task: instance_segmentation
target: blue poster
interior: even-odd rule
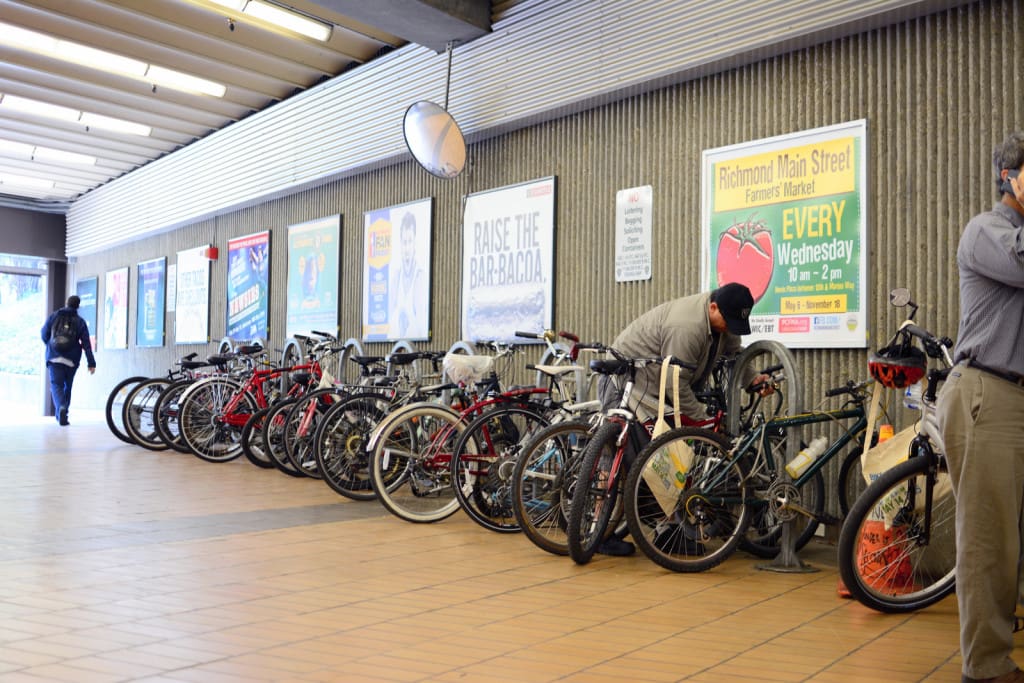
[[[89,330],[91,344],[94,349],[96,348],[97,316],[98,276],[77,281],[76,286],[76,295],[80,297],[79,314],[86,322]]]
[[[161,258],[139,263],[137,270],[137,302],[136,347],[159,347],[164,345],[164,333],[166,278],[166,258]]]
[[[228,241],[227,316],[227,336],[236,341],[247,341],[257,338],[266,341],[268,334],[269,293],[269,230]]]

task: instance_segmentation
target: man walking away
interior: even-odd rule
[[[77,314],[81,299],[77,296],[73,295],[68,298],[66,306],[57,310],[49,316],[41,329],[41,337],[46,346],[46,362],[49,374],[52,401],[54,405],[56,418],[61,426],[69,425],[68,414],[74,377],[80,363],[83,350],[86,355],[90,375],[95,372],[96,364],[92,349],[87,322]]]

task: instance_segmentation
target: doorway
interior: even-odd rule
[[[40,329],[47,317],[46,292],[47,263],[44,259],[6,255],[0,255],[0,408],[5,420],[20,417],[37,417],[43,415],[45,385],[44,381],[45,349],[40,339]]]

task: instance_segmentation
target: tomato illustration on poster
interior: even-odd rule
[[[735,281],[747,285],[756,300],[751,317],[752,333],[744,342],[770,338],[792,348],[864,348],[867,342],[865,296],[867,243],[866,208],[866,120],[858,121],[704,151],[702,161],[702,283],[707,290]]]

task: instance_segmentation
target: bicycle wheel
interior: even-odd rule
[[[136,444],[150,450],[157,451],[167,450],[168,446],[160,436],[156,425],[157,421],[155,407],[159,398],[170,384],[170,380],[163,378],[154,378],[138,383],[129,393],[122,408],[122,422],[126,431]]]
[[[736,549],[746,530],[750,518],[747,496],[745,467],[739,462],[729,463],[730,444],[727,439],[710,431],[685,427],[672,430],[657,437],[640,453],[631,469],[625,485],[625,511],[627,523],[635,543],[656,564],[675,572],[698,572],[713,568],[729,557]],[[677,440],[683,440],[693,450],[693,460],[683,482],[678,482],[672,496],[656,495],[658,474],[662,473],[663,453]]]
[[[297,400],[288,412],[286,433],[292,436],[284,442],[286,454],[293,468],[306,476],[317,479],[323,478],[316,459],[314,440],[317,427],[327,410],[341,399],[341,395],[337,389],[321,389],[306,394]]]
[[[585,564],[590,561],[609,530],[609,524],[619,500],[619,491],[626,464],[621,461],[618,472],[612,472],[618,448],[616,442],[623,427],[619,422],[609,421],[599,427],[583,451],[582,457],[570,506],[566,537],[569,554],[577,564]]]
[[[181,453],[191,453],[181,434],[179,420],[181,399],[185,392],[196,380],[184,379],[172,383],[161,393],[154,407],[156,418],[156,429],[161,439],[170,448]]]
[[[369,468],[372,487],[377,497],[389,512],[408,521],[422,523],[434,522],[447,518],[458,510],[459,504],[451,484],[450,472],[451,458],[457,439],[465,427],[465,423],[457,412],[442,405],[419,403],[405,407],[384,419],[375,432],[371,444],[373,450]]]
[[[930,458],[922,454],[899,464],[879,476],[853,505],[843,525],[839,538],[838,559],[841,576],[852,597],[870,608],[887,613],[905,613],[928,607],[952,593],[955,587],[955,500],[950,488],[939,483],[948,474],[944,460],[940,459],[937,471],[929,474]],[[936,485],[933,491],[930,520],[926,520],[926,477],[932,477]]]
[[[133,376],[119,382],[111,391],[106,402],[105,415],[108,427],[115,437],[129,444],[134,444],[134,440],[125,430],[123,422],[123,405],[132,388],[139,383],[149,378],[143,376]]]
[[[386,415],[390,404],[378,396],[358,394],[330,407],[317,427],[313,443],[318,466],[324,481],[338,494],[354,500],[370,500],[376,497],[370,480],[368,467],[369,457],[366,451],[366,445],[373,430]]]
[[[227,462],[240,456],[242,452],[240,442],[241,430],[245,423],[241,420],[256,412],[255,399],[236,381],[223,377],[211,377],[196,383],[186,391],[182,399],[179,423],[185,442],[196,456],[209,462]],[[230,415],[226,415],[226,408],[237,394],[239,399]]]
[[[514,515],[511,492],[512,472],[524,442],[550,423],[536,408],[524,405],[508,405],[493,408],[470,422],[457,440],[451,463],[451,476],[456,497],[464,511],[477,523],[489,530],[507,533],[521,530]]]
[[[794,550],[800,550],[813,538],[819,525],[818,519],[807,516],[794,509],[783,508],[781,503],[795,506],[821,518],[825,509],[825,487],[823,474],[819,471],[798,488],[787,479],[781,482],[779,469],[786,461],[786,436],[784,432],[766,434],[766,448],[771,449],[764,457],[765,469],[751,475],[748,485],[754,492],[750,500],[751,515],[749,525],[745,534],[740,540],[740,548],[758,557],[768,559],[773,558],[779,554],[783,524],[790,521]]]
[[[274,465],[271,461],[269,456],[264,452],[262,431],[269,408],[264,408],[253,414],[246,423],[242,430],[240,440],[242,451],[248,461],[260,468],[267,469],[274,469]]]
[[[566,532],[569,510],[582,451],[590,438],[590,424],[582,421],[570,421],[551,425],[541,430],[524,446],[512,472],[512,505],[517,524],[531,542],[543,550],[561,556],[569,554]]]
[[[288,412],[298,399],[294,398],[279,401],[270,408],[264,420],[262,434],[263,452],[278,470],[290,476],[299,477],[305,476],[295,469],[287,456],[285,440],[289,438],[287,417]]]

